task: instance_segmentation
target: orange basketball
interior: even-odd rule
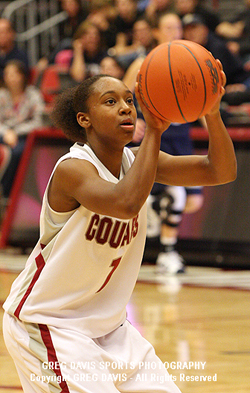
[[[220,70],[213,56],[202,46],[193,42],[185,40],[177,40],[159,45],[148,54],[143,63],[138,74],[139,91],[142,99],[149,110],[155,115],[162,119],[168,120],[179,123],[192,122],[196,120],[209,112],[217,100],[220,93],[221,79]]]

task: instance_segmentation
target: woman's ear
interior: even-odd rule
[[[77,121],[81,127],[85,128],[86,129],[90,127],[91,125],[90,119],[88,115],[88,114],[82,112],[78,112],[77,115]]]

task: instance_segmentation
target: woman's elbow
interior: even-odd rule
[[[218,185],[221,184],[226,184],[235,181],[237,177],[237,165],[235,164],[234,166],[226,171],[226,173],[218,174],[216,177],[215,181]]]
[[[121,215],[121,218],[126,219],[131,219],[138,215],[143,205],[143,202],[127,201],[129,200],[125,201],[123,200],[122,206],[119,206],[119,215]]]
[[[228,183],[231,182],[235,181],[237,177],[237,164],[236,157],[230,169],[229,171],[228,169],[228,181],[227,181]]]
[[[231,182],[236,180],[237,178],[237,164],[235,164],[234,170],[232,172]]]
[[[126,209],[125,207],[122,214],[124,219],[131,219],[137,216],[139,213],[141,209],[141,206],[133,205],[129,205],[131,206],[126,206]]]

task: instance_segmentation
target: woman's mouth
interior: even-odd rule
[[[125,120],[120,123],[120,127],[127,131],[134,131],[134,123],[131,121],[133,120],[127,119]]]

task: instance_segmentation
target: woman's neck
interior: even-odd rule
[[[24,92],[23,89],[11,89],[13,90],[9,90],[10,94],[14,103],[19,102],[22,97]]]
[[[109,148],[105,149],[103,145],[101,146],[103,147],[99,148],[98,144],[92,144],[88,142],[86,144],[91,148],[97,157],[102,163],[115,177],[119,178],[120,174],[120,171],[122,162],[123,150],[119,151],[110,149]]]

